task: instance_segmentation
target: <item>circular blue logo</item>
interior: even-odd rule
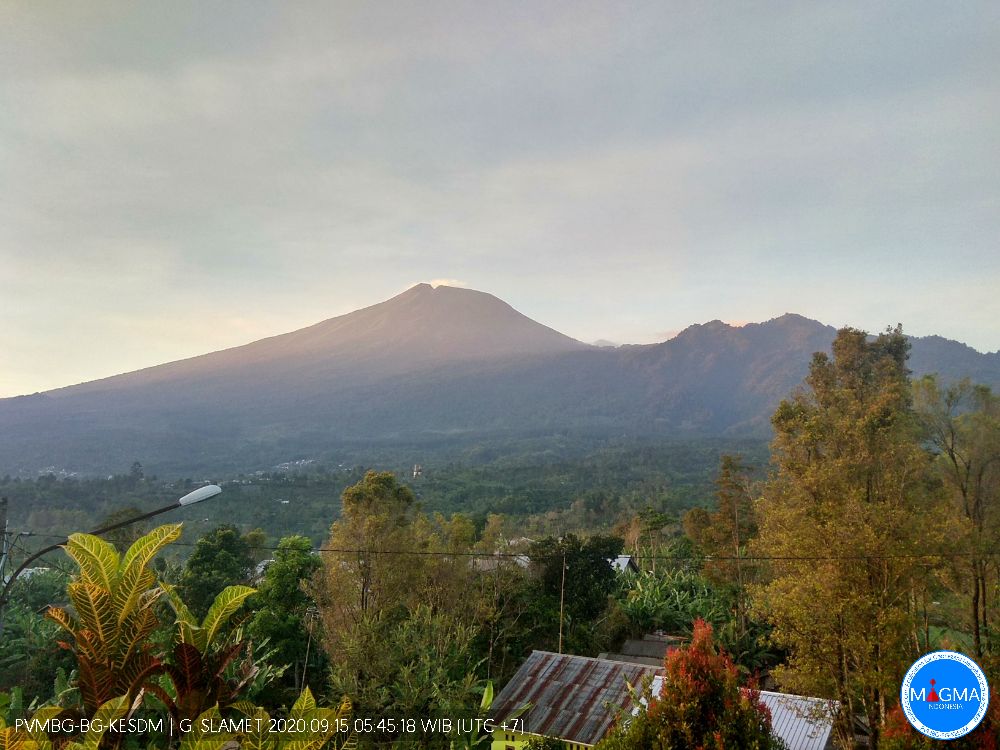
[[[965,655],[951,651],[937,651],[924,655],[910,667],[903,680],[900,699],[903,712],[913,727],[931,738],[945,740],[959,738],[971,732],[984,718],[989,706],[989,687],[984,673],[974,661]]]

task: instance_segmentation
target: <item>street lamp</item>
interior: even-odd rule
[[[100,535],[167,512],[194,504],[218,495],[223,490],[218,485],[210,484],[197,489],[183,496],[169,505],[134,517],[129,519],[90,531],[89,535]],[[0,596],[0,637],[3,633],[6,607],[8,603],[11,589],[18,576],[36,559],[65,545],[70,540],[66,538],[37,552],[25,559],[6,581]]]

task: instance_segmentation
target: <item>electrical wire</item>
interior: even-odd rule
[[[860,554],[852,555],[797,555],[777,556],[755,555],[751,556],[717,555],[699,557],[690,555],[638,555],[643,559],[684,562],[718,562],[735,561],[751,563],[775,561],[779,562],[844,561],[900,559],[923,559],[1000,558],[1000,550],[985,552],[915,553],[902,553],[871,555]],[[366,549],[317,547],[312,552],[352,555],[393,555],[484,558],[494,559],[498,558],[521,559],[529,557],[533,560],[562,558],[562,553],[543,555],[531,555],[524,553],[386,549]],[[265,545],[249,545],[247,549],[258,551],[280,551],[281,547]],[[57,539],[63,539],[70,535],[34,533],[33,536]],[[196,547],[200,542],[185,542],[177,541],[172,546]]]
[[[49,559],[46,564],[58,570],[68,576],[72,577],[74,573],[60,563],[58,563],[53,560]],[[12,543],[11,548],[14,549],[19,549],[25,556],[29,556],[34,553],[26,547],[24,545],[22,541],[18,539]],[[53,552],[57,552],[60,550],[52,550],[49,554]]]

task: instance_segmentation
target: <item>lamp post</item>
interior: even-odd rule
[[[126,520],[96,529],[87,533],[94,535],[100,535],[126,526],[176,509],[194,504],[218,495],[222,490],[219,486],[210,484],[188,493],[171,504]],[[40,557],[65,545],[70,540],[66,538],[56,543],[44,548],[25,559],[4,583],[3,589],[0,595],[0,637],[4,630],[5,615],[11,589],[18,576],[34,561]]]

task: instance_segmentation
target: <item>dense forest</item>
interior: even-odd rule
[[[64,538],[70,531],[94,528],[96,522],[135,510],[145,511],[162,506],[209,479],[221,485],[225,491],[212,501],[175,516],[185,522],[184,543],[191,543],[219,523],[236,523],[244,532],[260,528],[272,544],[287,535],[300,534],[317,543],[326,537],[331,522],[339,515],[342,491],[362,478],[369,468],[392,471],[413,490],[418,503],[426,512],[464,513],[481,528],[490,512],[524,520],[537,533],[611,528],[620,518],[648,507],[677,516],[692,507],[710,505],[713,497],[713,480],[721,455],[737,452],[759,467],[767,460],[766,442],[749,439],[708,439],[682,442],[602,441],[598,445],[566,438],[562,440],[489,441],[465,446],[461,452],[412,447],[374,450],[370,463],[325,465],[298,461],[249,474],[188,478],[170,481],[145,474],[139,457],[121,473],[105,478],[58,477],[50,473],[32,480],[0,477],[0,494],[9,498],[11,526],[37,535],[38,547],[46,534]],[[413,464],[421,465],[420,477],[413,477]]]
[[[10,723],[24,714],[123,715],[133,703],[181,719],[245,716],[309,717],[313,730],[258,736],[246,729],[215,735],[254,747],[381,745],[483,747],[488,737],[426,729],[402,733],[391,718],[487,715],[491,698],[534,648],[593,656],[657,629],[688,643],[667,659],[664,689],[634,721],[622,722],[603,743],[608,748],[778,747],[768,722],[740,688],[760,684],[837,701],[834,730],[840,746],[894,749],[930,747],[904,720],[897,705],[901,676],[918,655],[943,646],[968,653],[994,678],[1000,674],[1000,569],[995,551],[1000,514],[1000,398],[975,383],[909,378],[907,341],[897,329],[874,338],[844,328],[828,354],[814,355],[805,386],[776,408],[770,449],[757,443],[610,444],[595,452],[516,459],[487,448],[476,462],[413,466],[304,467],[226,479],[221,497],[189,510],[183,526],[129,527],[105,540],[79,533],[41,570],[16,582],[0,652],[6,747],[27,736]],[[55,535],[168,502],[200,480],[170,482],[146,476],[137,462],[128,473],[100,481],[50,477],[3,483],[19,522]],[[76,740],[94,747],[196,747],[201,738],[158,732],[141,737],[112,733]],[[993,703],[985,721],[961,747],[994,747],[1000,730],[1000,704]],[[639,570],[617,572],[609,561],[623,552],[632,556]],[[346,716],[372,719],[370,730],[357,735]]]

